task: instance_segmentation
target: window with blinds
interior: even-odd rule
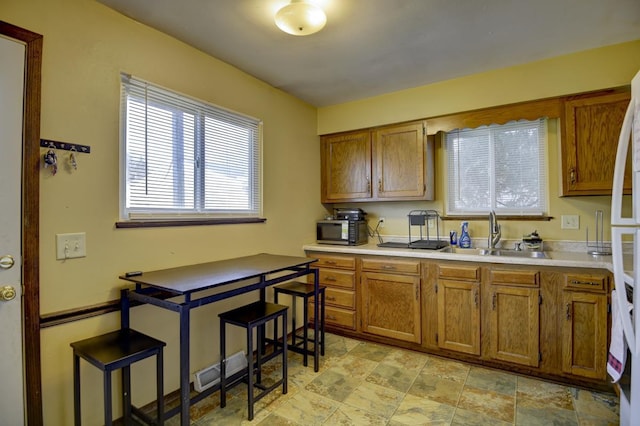
[[[122,73],[121,80],[122,174],[121,216],[123,220],[150,219],[227,218],[257,217],[262,214],[261,185],[261,121],[176,93]]]
[[[448,191],[447,214],[456,215],[487,213],[491,210],[507,215],[543,215],[546,209],[546,152],[547,129],[546,118],[533,121],[520,121],[499,125],[484,126],[474,129],[454,130],[446,134],[446,149],[448,164]]]

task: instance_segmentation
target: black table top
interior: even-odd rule
[[[311,258],[260,253],[260,254],[230,259],[153,271],[130,277],[120,275],[121,279],[171,292],[177,294],[185,294],[260,276],[264,274],[269,274],[306,266],[317,260]]]

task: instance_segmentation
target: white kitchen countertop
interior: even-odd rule
[[[356,246],[346,246],[314,243],[302,246],[305,251],[365,255],[406,257],[428,259],[467,261],[491,263],[569,267],[604,269],[612,271],[612,256],[594,256],[584,252],[554,251],[544,251],[548,258],[533,258],[454,253],[447,253],[435,250],[400,248],[382,248],[373,243]],[[631,262],[631,256],[628,261]]]

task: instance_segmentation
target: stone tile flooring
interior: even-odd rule
[[[326,354],[321,360],[320,372],[314,374],[311,357],[308,367],[302,367],[302,355],[291,353],[289,357],[289,391],[283,396],[280,388],[256,403],[254,421],[247,422],[246,384],[242,383],[230,390],[226,408],[220,409],[218,392],[191,408],[192,425],[201,426],[254,424],[259,425],[490,425],[616,425],[620,422],[616,394],[598,393],[524,377],[419,353],[327,334]],[[280,374],[280,366],[275,358],[265,366],[265,381]],[[164,423],[172,426],[179,424],[179,415]]]

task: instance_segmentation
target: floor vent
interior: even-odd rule
[[[219,383],[220,379],[220,364],[216,363],[199,371],[194,374],[194,387],[196,391],[201,392]],[[227,377],[228,377],[246,368],[247,366],[247,358],[243,350],[227,358]]]

